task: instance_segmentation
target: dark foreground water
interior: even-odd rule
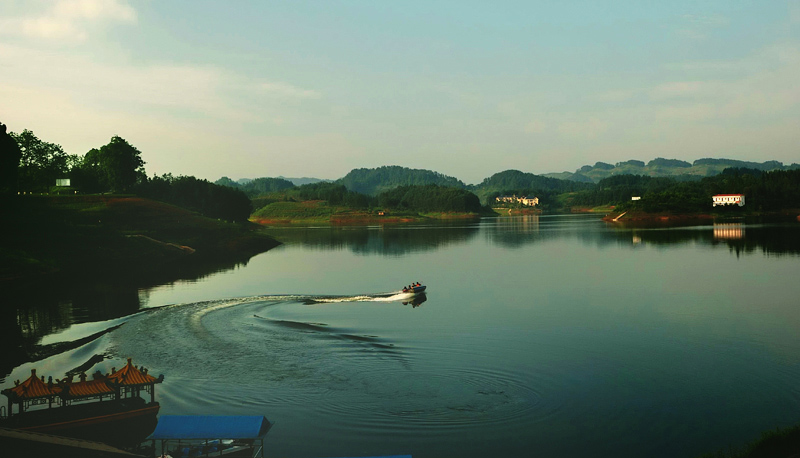
[[[235,268],[192,281],[125,293],[94,288],[39,305],[35,293],[18,313],[20,337],[48,350],[124,322],[124,326],[81,346],[15,367],[2,383],[2,389],[36,371],[59,377],[98,354],[109,358],[96,367],[105,371],[131,357],[167,379],[156,391],[164,414],[263,414],[276,423],[267,441],[267,456],[308,457],[408,454],[418,457],[550,456],[635,457],[688,457],[756,439],[763,430],[800,423],[800,224],[766,225],[732,223],[672,229],[627,229],[608,225],[591,216],[531,216],[466,223],[390,227],[282,229],[274,232],[285,244]],[[428,294],[419,305],[394,292],[417,279],[428,285]],[[115,299],[125,303],[116,314]]]

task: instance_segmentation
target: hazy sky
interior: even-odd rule
[[[472,183],[509,168],[540,174],[576,169],[582,165],[631,159],[726,157],[746,160],[800,162],[800,1],[589,1],[585,2],[413,1],[146,1],[102,0],[23,1],[3,0],[0,4],[0,120],[16,133],[28,128],[43,140],[60,144],[71,154],[82,154],[119,134],[141,150],[149,175],[169,172],[209,179],[272,176],[339,178],[354,168],[396,165],[434,170]]]

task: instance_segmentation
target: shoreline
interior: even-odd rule
[[[622,225],[629,224],[680,225],[695,224],[707,224],[715,221],[754,220],[765,222],[800,222],[800,210],[785,210],[778,212],[729,213],[686,213],[682,214],[670,213],[647,213],[639,211],[611,212],[605,215],[601,220]]]
[[[35,196],[18,199],[3,199],[2,209],[11,221],[17,222],[5,239],[0,242],[0,253],[3,264],[0,274],[0,284],[9,285],[18,282],[35,282],[50,278],[89,278],[122,277],[138,278],[146,283],[175,281],[188,272],[212,271],[216,266],[240,263],[281,244],[255,224],[221,222],[166,203],[130,196],[95,196],[57,197]]]
[[[319,225],[342,226],[359,226],[391,224],[403,224],[439,220],[459,220],[478,219],[485,215],[470,213],[432,213],[428,214],[387,216],[364,215],[362,216],[346,215],[333,215],[323,218],[309,218],[251,217],[250,222],[266,227],[271,226],[283,226],[281,227],[301,226],[310,224]]]

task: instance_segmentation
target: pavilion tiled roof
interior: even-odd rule
[[[142,370],[135,367],[132,363],[131,358],[128,358],[128,362],[123,368],[108,375],[109,382],[123,386],[129,386],[142,385],[156,383],[160,383],[159,379],[148,374],[146,369]]]
[[[37,377],[35,369],[32,369],[30,378],[21,383],[17,383],[14,387],[3,390],[3,393],[10,397],[15,397],[23,399],[29,399],[42,398],[57,395],[61,390],[61,388],[51,383],[47,383],[43,380]]]
[[[86,380],[85,374],[81,374],[81,382],[71,383],[73,382],[62,383],[62,387],[64,388],[63,394],[67,395],[71,398],[89,397],[93,396],[114,394],[116,390],[112,389],[106,382],[108,378],[104,376],[96,378],[92,380]]]
[[[95,374],[92,380],[87,380],[86,374],[81,374],[79,382],[72,382],[72,376],[53,383],[52,378],[46,383],[43,377],[37,377],[35,368],[31,372],[31,376],[23,382],[17,381],[14,387],[2,390],[2,393],[15,402],[57,396],[65,398],[82,398],[115,394],[118,386],[139,386],[160,383],[164,379],[153,377],[147,373],[147,369],[135,367],[129,357],[127,364],[120,370],[104,375],[99,372]]]

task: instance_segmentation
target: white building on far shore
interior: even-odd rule
[[[520,197],[514,196],[502,196],[496,197],[496,202],[516,203],[520,203],[525,206],[535,206],[539,204],[539,200],[538,197],[529,198],[526,196]]]
[[[742,194],[719,194],[712,197],[713,206],[724,205],[737,205],[741,207],[745,205],[745,196]]]

